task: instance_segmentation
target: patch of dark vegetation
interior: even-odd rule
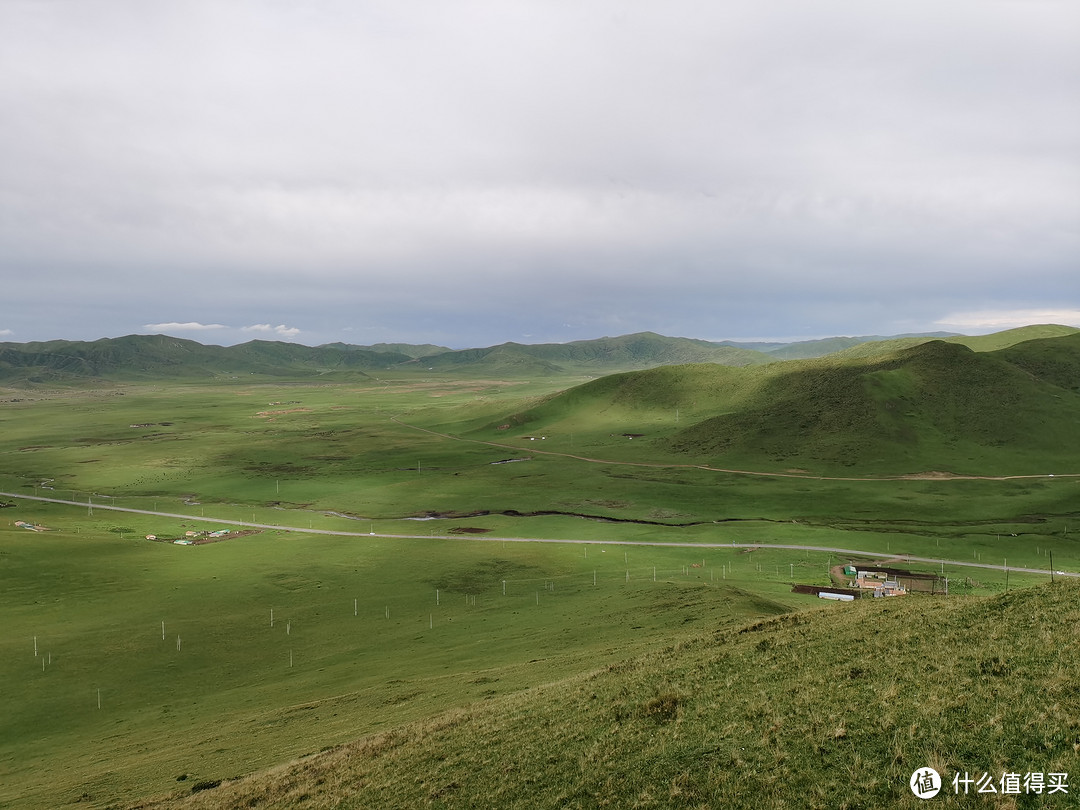
[[[979,662],[979,671],[981,675],[988,677],[1002,677],[1006,676],[1010,673],[1011,669],[1006,662],[1002,661],[997,655]]]
[[[511,579],[516,577],[535,578],[541,571],[539,567],[504,559],[481,560],[469,568],[445,574],[438,578],[429,581],[433,587],[453,593],[474,594],[498,587],[502,580]]]
[[[202,780],[196,783],[192,786],[191,791],[193,794],[199,792],[216,788],[222,784],[222,780],[219,779],[215,780]]]
[[[460,785],[457,781],[452,781],[441,788],[437,788],[431,791],[429,795],[429,801],[434,802],[445,797],[449,794],[453,793],[460,789]]]
[[[422,695],[423,693],[420,689],[388,697],[384,701],[384,705],[398,705],[406,703]]]
[[[448,534],[480,534],[492,531],[491,529],[476,527],[456,527],[449,529]]]
[[[798,614],[790,613],[786,613],[776,617],[755,622],[742,628],[738,632],[739,635],[752,632],[758,632],[776,630],[789,626],[797,626],[810,620]],[[763,600],[768,604],[776,604]]]
[[[317,474],[319,470],[314,467],[291,463],[280,463],[260,462],[255,464],[249,464],[242,467],[247,472],[256,475],[285,475],[299,477],[305,477]]]
[[[1,501],[0,502],[0,508],[11,508],[15,506],[15,504],[11,502]]]
[[[681,698],[673,693],[665,693],[648,700],[643,706],[643,713],[645,717],[659,724],[665,724],[671,722],[677,718]]]
[[[131,443],[130,439],[99,437],[78,437],[72,440],[74,442],[89,445],[118,445]]]

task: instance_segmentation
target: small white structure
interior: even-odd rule
[[[819,598],[845,602],[854,601],[854,595],[848,594],[831,593],[831,592],[822,591],[817,594]]]

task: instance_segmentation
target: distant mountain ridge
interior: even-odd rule
[[[696,339],[664,336],[649,331],[620,336],[564,343],[524,344],[510,342],[487,348],[456,351],[418,358],[416,363],[435,369],[488,365],[494,362],[501,366],[516,365],[551,371],[628,370],[697,362],[710,362],[722,365],[739,366],[769,362],[769,357],[761,352]]]
[[[529,344],[510,342],[484,348],[454,350],[430,344],[381,343],[366,347],[336,342],[313,347],[295,343],[257,340],[227,348],[164,335],[134,335],[90,341],[0,342],[0,382],[42,384],[100,380],[185,379],[189,380],[241,377],[346,379],[388,369],[535,376],[570,374],[605,374],[684,364],[705,363],[734,367],[756,366],[796,358],[812,358],[839,351],[866,357],[935,339],[928,334],[891,337],[840,337],[783,344],[720,342],[643,333],[561,343]],[[944,339],[981,349],[1002,348],[1035,337],[1050,337],[1080,332],[1072,327],[1039,326],[979,337],[951,336]]]
[[[383,354],[398,354],[413,358],[453,351],[448,347],[431,344],[380,343],[367,346],[362,346],[338,342],[322,344],[315,348],[325,348],[349,351],[364,351]]]
[[[785,343],[743,343],[735,341],[723,341],[724,344],[762,351],[777,359],[806,359],[830,354],[864,344],[900,339],[916,339],[921,340],[960,337],[957,333],[945,332],[933,332],[929,333],[909,333],[891,336],[855,336],[851,337],[841,336]]]
[[[88,342],[72,341],[55,341],[21,344],[0,342],[0,381],[40,383],[74,382],[91,380],[189,379],[193,380],[258,375],[274,377],[310,377],[334,374],[360,375],[411,359],[407,355],[359,350],[345,351],[280,342],[257,340],[231,347],[215,346],[163,335],[130,335]]]

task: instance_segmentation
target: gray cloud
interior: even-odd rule
[[[0,132],[0,268],[23,307],[7,321],[22,340],[136,332],[143,323],[252,323],[313,342],[342,339],[348,326],[383,339],[474,345],[531,335],[550,341],[645,329],[704,336],[927,330],[960,312],[1070,310],[1079,305],[1080,207],[1079,10],[1066,1],[959,0],[951,3],[583,3],[426,2],[391,6],[367,2],[155,4],[103,0],[87,4],[12,2],[0,6],[0,95],[9,123]]]

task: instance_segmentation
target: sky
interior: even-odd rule
[[[0,341],[79,340],[158,332],[224,346],[257,338],[305,343],[431,343],[456,348],[579,340],[644,331],[714,340],[792,339],[937,331],[979,334],[1031,323],[1080,324],[1080,10],[1075,0],[769,0],[184,0],[0,0]]]

